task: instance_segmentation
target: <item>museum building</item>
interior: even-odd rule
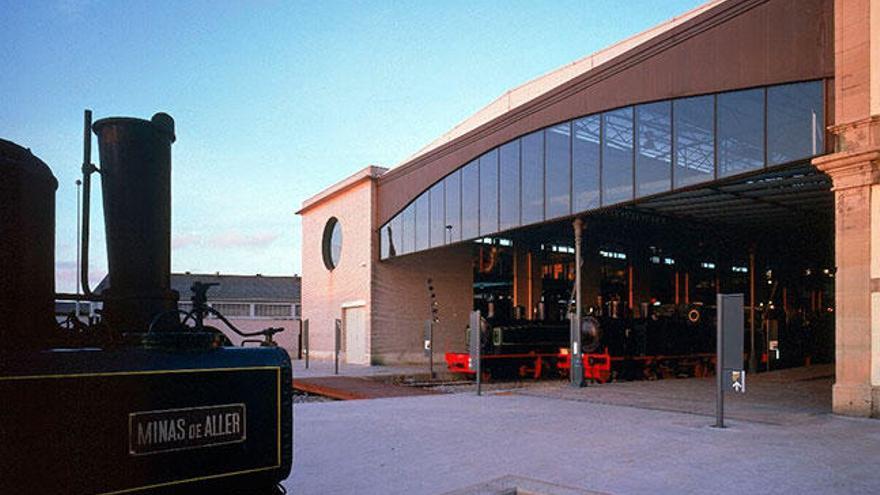
[[[364,364],[425,363],[426,325],[432,328],[434,360],[465,350],[470,312],[477,309],[487,319],[491,344],[500,349],[505,336],[565,327],[575,307],[604,326],[603,353],[683,369],[688,360],[664,361],[657,356],[700,355],[694,329],[711,322],[717,293],[745,294],[745,366],[753,371],[834,362],[833,410],[837,413],[880,417],[880,0],[715,0],[511,90],[394,168],[367,166],[302,203],[302,318],[309,321],[311,354],[318,357],[333,354],[337,319],[342,329],[340,346],[346,362]]]

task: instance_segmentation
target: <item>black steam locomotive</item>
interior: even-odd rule
[[[586,378],[601,382],[617,379],[627,380],[676,376],[702,376],[711,372],[715,348],[714,308],[695,304],[643,308],[644,317],[634,317],[627,311],[611,306],[584,319],[582,334]],[[539,377],[552,374],[567,373],[570,367],[569,352],[571,330],[568,321],[552,322],[519,319],[509,320],[494,316],[482,320],[481,339],[482,370],[489,376],[504,377],[513,375]],[[447,353],[446,358],[450,371],[467,373],[472,372],[467,353]]]
[[[206,304],[207,285],[193,287],[193,311],[178,310],[178,294],[170,289],[171,145],[175,139],[173,119],[164,113],[150,119],[108,118],[92,123],[87,111],[85,132],[83,258],[88,259],[88,202],[91,174],[100,173],[105,216],[110,288],[98,298],[88,291],[87,262],[83,262],[84,299],[103,302],[102,317],[83,323],[76,314],[63,325],[55,322],[55,298],[71,299],[77,295],[56,296],[54,285],[54,225],[56,180],[48,167],[27,149],[0,139],[0,329],[0,461],[0,493],[276,493],[278,483],[289,475],[292,462],[292,413],[291,364],[286,352],[273,344],[274,328],[257,332],[261,347],[231,348],[220,330],[204,324],[205,315],[215,311]],[[90,163],[91,132],[98,136],[101,169]]]

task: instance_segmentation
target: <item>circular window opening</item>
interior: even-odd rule
[[[342,241],[342,232],[340,224],[336,217],[331,217],[326,224],[323,233],[322,246],[323,260],[325,265],[328,270],[332,270],[338,266],[341,257]]]

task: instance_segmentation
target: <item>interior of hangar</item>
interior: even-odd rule
[[[576,307],[577,240],[580,236],[582,317],[593,321],[594,331],[583,339],[585,380],[597,382],[706,376],[714,372],[717,294],[742,293],[745,297],[743,362],[730,365],[756,372],[834,362],[834,295],[833,200],[828,177],[807,164],[789,166],[702,188],[508,232],[502,236],[482,238],[473,245],[474,307],[486,317],[482,342],[484,375],[563,376],[569,372],[570,320]],[[447,355],[451,369],[468,372],[465,353]]]

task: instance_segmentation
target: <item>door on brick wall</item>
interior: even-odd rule
[[[346,362],[353,364],[362,364],[366,365],[370,364],[367,349],[367,338],[365,321],[366,317],[366,306],[343,308],[343,328],[345,336],[345,348]]]

